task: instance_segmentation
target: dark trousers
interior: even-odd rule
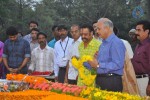
[[[73,85],[77,85],[77,80],[72,80],[68,79],[68,83]]]
[[[66,72],[66,68],[64,67],[59,67],[58,80],[59,83],[64,83],[65,76]]]
[[[120,75],[106,76],[98,76],[97,74],[96,81],[96,86],[102,90],[112,91],[117,92],[122,92],[123,88],[122,81],[122,77]]]

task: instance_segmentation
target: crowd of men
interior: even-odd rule
[[[14,73],[31,74],[34,72],[49,72],[49,75],[54,75],[56,82],[64,83],[73,84],[81,86],[86,85],[81,81],[80,74],[74,66],[73,68],[71,61],[72,57],[80,58],[85,55],[89,55],[93,57],[93,60],[89,61],[83,63],[86,69],[84,72],[88,74],[90,69],[94,68],[96,70],[97,74],[95,81],[95,86],[103,90],[112,91],[122,92],[124,87],[123,85],[124,79],[121,77],[125,74],[129,74],[129,71],[134,70],[130,73],[135,75],[135,77],[140,95],[143,96],[150,95],[150,82],[149,78],[150,72],[150,36],[149,38],[150,30],[150,22],[146,20],[139,21],[135,26],[135,29],[130,30],[129,35],[134,41],[138,39],[139,41],[133,53],[131,46],[128,41],[121,39],[117,37],[118,29],[114,27],[113,23],[110,19],[106,18],[100,18],[99,20],[93,23],[93,25],[85,24],[81,26],[74,24],[69,29],[64,25],[54,25],[52,28],[52,32],[55,38],[48,42],[47,41],[47,35],[39,31],[37,22],[33,21],[32,20],[29,24],[30,31],[29,34],[23,37],[20,37],[18,32],[16,28],[12,26],[6,30],[6,34],[8,35],[8,39],[4,43],[0,42],[0,61],[3,65],[1,63],[1,77],[5,77],[9,73]],[[132,67],[127,66],[125,67],[126,61],[127,63],[126,57],[128,57]],[[72,38],[68,36],[68,32],[72,33],[71,34]],[[124,71],[127,67],[129,70]],[[4,64],[4,68],[2,67]]]

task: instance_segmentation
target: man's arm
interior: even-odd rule
[[[58,61],[57,57],[58,53],[57,55],[57,49],[56,48],[57,44],[55,44],[54,49],[54,69],[55,81],[58,81],[58,76],[59,68],[57,64],[57,59]],[[57,42],[56,41],[56,43],[57,43]]]
[[[28,72],[30,75],[36,66],[35,64],[36,62],[36,58],[35,57],[36,53],[34,49],[31,54],[31,62],[28,69]]]
[[[3,58],[3,62],[8,71],[13,72],[13,69],[8,66],[8,63],[7,58]]]
[[[23,61],[21,65],[18,67],[18,71],[22,69],[27,63],[30,59],[29,57],[26,57]]]
[[[64,83],[68,83],[68,77],[69,65],[69,60],[67,63],[66,70]]]
[[[8,71],[12,72],[12,67],[11,69],[8,65],[8,59],[7,61],[8,55],[7,42],[7,40],[4,45],[3,53],[2,56],[3,62]]]

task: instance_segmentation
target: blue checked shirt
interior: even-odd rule
[[[7,58],[8,64],[9,67],[12,68],[18,68],[22,63],[25,58],[30,57],[30,47],[29,43],[25,40],[21,38],[19,39],[15,40],[17,41],[12,41],[9,39],[6,40],[4,45],[3,58]]]

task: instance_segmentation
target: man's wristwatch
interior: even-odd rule
[[[97,68],[99,68],[100,67],[98,62]]]

